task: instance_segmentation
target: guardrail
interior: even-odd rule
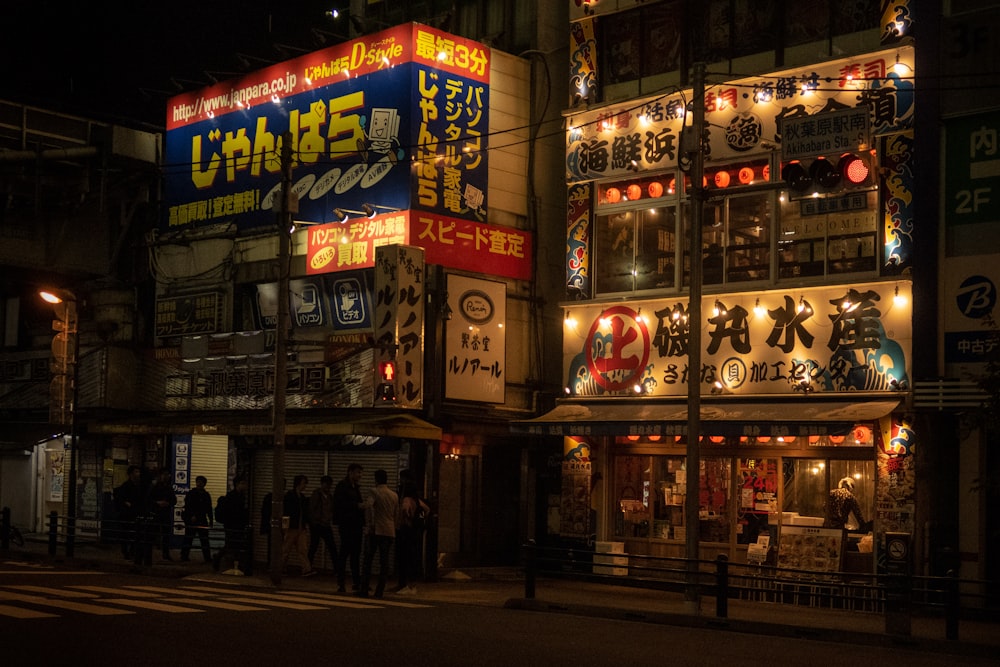
[[[943,577],[838,572],[826,573],[765,565],[732,563],[723,555],[713,561],[619,553],[609,553],[526,544],[523,548],[525,567],[525,599],[535,599],[539,577],[569,578],[609,585],[649,588],[682,593],[696,591],[698,597],[715,597],[715,617],[727,618],[729,600],[797,605],[839,610],[868,612],[885,616],[887,633],[910,635],[910,617],[917,612],[944,618],[946,639],[958,640],[959,617],[986,609],[1000,587],[1000,582],[960,579],[952,572]]]

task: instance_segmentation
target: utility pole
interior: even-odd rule
[[[705,63],[699,62],[693,65],[693,118],[690,130],[694,135],[692,159],[690,172],[691,190],[691,228],[689,254],[690,273],[688,319],[688,418],[686,448],[685,556],[688,568],[685,601],[689,613],[700,614],[700,597],[698,589],[700,522],[699,518],[700,462],[699,440],[700,434],[701,374],[701,306],[703,281],[702,248],[705,191],[703,186],[704,168],[703,138],[705,122]]]
[[[280,159],[281,163],[281,209],[278,219],[278,303],[275,339],[275,352],[273,406],[273,418],[274,440],[273,446],[270,569],[271,580],[276,585],[281,585],[283,565],[282,561],[283,541],[282,524],[285,469],[285,451],[287,372],[287,355],[289,320],[289,288],[291,264],[291,230],[293,222],[292,201],[292,137],[290,131],[281,135]]]

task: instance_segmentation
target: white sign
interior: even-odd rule
[[[446,321],[445,378],[445,397],[452,399],[499,403],[505,403],[505,378],[506,284],[456,275],[447,275],[448,306],[452,318]]]

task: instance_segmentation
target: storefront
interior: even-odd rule
[[[683,558],[688,530],[697,530],[703,559],[725,554],[734,562],[756,561],[811,570],[873,572],[884,532],[914,532],[915,497],[913,446],[916,439],[907,416],[911,331],[908,281],[858,283],[707,295],[702,304],[700,388],[698,526],[686,526],[687,487],[688,387],[688,306],[686,297],[633,300],[623,304],[574,304],[566,306],[564,333],[565,398],[549,413],[514,426],[523,433],[564,438],[561,493],[549,502],[559,538],[622,543],[627,553]],[[824,551],[800,549],[806,543],[828,545]]]

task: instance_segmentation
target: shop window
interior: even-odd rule
[[[874,272],[877,267],[876,257],[877,239],[877,191],[871,190],[840,197],[787,200],[782,202],[779,241],[779,278],[789,278],[867,272]]]
[[[651,456],[619,456],[615,458],[614,473],[614,495],[617,505],[616,510],[615,537],[644,538],[650,535],[650,496],[652,488]]]
[[[600,212],[595,221],[594,242],[592,246],[596,292],[601,293],[627,292],[675,287],[676,281],[677,228],[676,207],[673,201],[672,178],[660,177],[612,183],[601,186],[598,191],[598,204]]]
[[[767,280],[770,276],[771,220],[771,194],[756,194],[727,197],[723,199],[706,202],[703,208],[702,248],[703,284],[707,286]],[[689,248],[690,230],[689,218],[685,217],[685,249]],[[685,261],[685,285],[689,284],[689,267]]]
[[[699,540],[705,542],[728,542],[730,538],[730,519],[728,513],[731,479],[731,462],[729,458],[702,458],[700,462],[699,489]]]
[[[680,65],[680,50],[682,41],[683,13],[683,3],[679,0],[673,0],[649,6],[602,16],[598,24],[600,45],[601,69],[604,73],[605,83],[610,86],[678,70]]]
[[[843,460],[818,459],[786,459],[783,464],[784,504],[782,515],[782,524],[817,527],[830,526],[839,527],[838,520],[833,514],[835,508],[831,506],[830,495],[841,484],[841,480],[849,480],[850,491],[857,503],[861,516],[852,511],[842,526],[850,533],[856,533],[858,537],[869,530],[874,508],[874,470],[872,461],[844,461]]]
[[[761,535],[767,535],[772,539],[776,538],[772,531],[777,525],[770,519],[778,512],[778,490],[779,480],[777,458],[740,458],[739,465],[737,512],[737,544],[754,544]]]

